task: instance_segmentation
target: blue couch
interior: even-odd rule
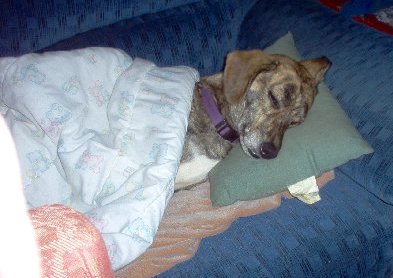
[[[375,153],[350,162],[336,169],[336,178],[321,191],[322,200],[314,205],[309,206],[295,200],[283,200],[279,208],[256,216],[239,219],[225,233],[203,240],[197,254],[190,260],[178,265],[160,276],[165,277],[393,277],[393,271],[393,38],[355,23],[343,15],[334,13],[312,0],[234,0],[230,1],[208,0],[145,0],[103,1],[54,0],[50,1],[0,1],[0,56],[20,55],[28,52],[71,49],[92,46],[109,46],[123,49],[131,55],[151,60],[159,65],[188,65],[197,68],[202,76],[222,70],[224,58],[229,51],[235,49],[263,48],[289,31],[293,33],[299,51],[305,57],[327,56],[334,63],[327,76],[326,82],[365,139],[374,147]]]

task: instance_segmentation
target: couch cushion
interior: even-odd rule
[[[108,26],[80,34],[50,47],[44,50],[66,50],[91,46],[108,46],[122,49],[130,55],[146,59],[162,66],[177,65],[181,64],[191,66],[198,69],[201,75],[209,74],[221,70],[225,55],[235,47],[241,22],[249,9],[257,0],[235,1],[206,0],[153,14],[143,16],[128,20],[124,20]]]
[[[344,4],[342,11],[342,13],[349,16],[362,15],[369,13],[371,13],[383,8],[389,7],[389,6],[393,5],[393,1],[391,0],[351,0]]]
[[[307,58],[325,55],[334,63],[327,74],[326,81],[329,87],[362,135],[376,151],[372,154],[344,165],[338,168],[368,190],[386,202],[393,204],[393,166],[392,162],[393,154],[393,99],[392,95],[393,81],[391,74],[393,70],[393,58],[392,37],[383,34],[358,24],[343,16],[335,13],[313,1],[288,0],[280,0],[269,3],[262,1],[256,5],[243,24],[239,40],[239,48],[263,48],[290,30],[293,34],[298,48],[301,55]]]
[[[0,1],[0,56],[10,56],[22,54],[37,50],[70,37],[76,34],[117,22],[118,20],[128,19],[145,14],[152,13],[199,1],[200,0],[133,0],[119,1],[115,0],[105,1],[96,1],[57,0],[53,1]]]
[[[255,216],[238,219],[228,230],[219,235],[204,239],[201,243],[197,253],[192,259],[177,266],[157,278],[198,277],[361,277],[393,277],[393,223],[391,219],[393,212],[393,206],[386,204],[359,186],[351,179],[339,172],[333,181],[321,190],[322,200],[311,206],[296,200],[282,200],[281,207]]]

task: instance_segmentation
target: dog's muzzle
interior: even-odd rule
[[[259,151],[259,153],[257,153],[254,151],[250,149],[248,149],[249,154],[253,157],[259,159],[261,158],[266,159],[272,159],[276,157],[278,153],[278,151],[274,144],[270,142],[265,142],[261,144]]]

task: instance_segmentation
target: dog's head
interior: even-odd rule
[[[285,131],[289,128],[298,125],[303,122],[314,100],[318,84],[323,78],[325,73],[332,63],[325,57],[297,62],[287,56],[279,55],[268,55],[259,50],[233,51],[227,57],[225,68],[222,77],[223,93],[228,104],[230,122],[239,132],[241,145],[245,153],[255,158],[271,159],[276,157],[280,149]]]

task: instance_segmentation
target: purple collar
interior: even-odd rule
[[[227,123],[218,109],[213,94],[210,89],[204,87],[199,90],[204,108],[220,136],[226,140],[232,143],[239,143],[239,136],[237,132]]]

